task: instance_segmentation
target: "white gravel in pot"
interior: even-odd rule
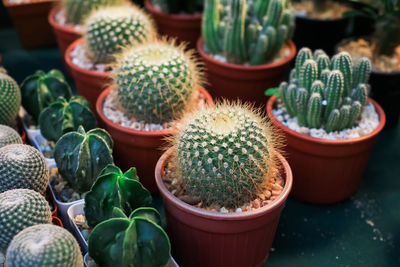
[[[97,71],[100,72],[106,72],[111,71],[111,67],[110,67],[106,64],[94,63],[87,55],[83,45],[79,44],[71,51],[70,55],[72,63],[77,66],[84,69]]]
[[[67,23],[65,15],[65,12],[62,8],[60,11],[56,13],[54,18],[57,24],[62,25],[60,26],[70,27],[77,31],[82,31],[82,26],[80,25],[76,25],[69,23]]]

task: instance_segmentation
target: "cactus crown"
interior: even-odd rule
[[[8,126],[4,125],[0,125],[0,148],[10,144],[22,144],[22,140],[19,134],[12,128]]]
[[[281,83],[280,88],[280,96],[289,115],[297,118],[299,125],[311,128],[323,128],[328,132],[352,128],[356,123],[362,111],[363,106],[367,104],[369,87],[368,82],[371,66],[369,59],[363,57],[355,67],[353,67],[351,56],[346,52],[342,52],[334,56],[330,59],[323,50],[316,50],[313,55],[309,48],[302,48],[299,52],[296,59],[295,67],[291,72],[289,83],[285,82]]]
[[[189,0],[191,1],[183,0],[153,0],[152,3],[159,6],[162,11],[171,14],[179,14],[184,13],[189,14],[193,14],[197,12],[201,12],[203,8],[203,0]]]
[[[4,72],[0,70],[0,124],[10,125],[14,121],[18,114],[19,109],[21,104],[21,94],[20,89],[17,83],[8,75]]]
[[[175,166],[177,175],[181,178],[189,194],[198,197],[207,205],[216,205],[233,208],[240,207],[256,198],[258,194],[262,192],[269,183],[270,178],[277,173],[275,153],[279,148],[280,141],[272,132],[271,126],[258,114],[253,112],[247,107],[236,104],[223,103],[211,108],[206,108],[184,119],[179,134],[172,138],[175,156],[173,165]]]
[[[144,12],[139,8],[133,5],[126,6],[104,7],[92,13],[88,18],[85,23],[84,37],[87,54],[95,62],[107,63],[113,61],[113,54],[119,52],[123,46],[133,46],[153,40],[156,36],[156,31],[153,20]]]
[[[158,42],[146,44],[127,49],[120,55],[115,67],[115,79],[117,95],[121,108],[128,117],[132,117],[139,121],[144,121],[148,123],[161,123],[169,122],[176,119],[190,107],[195,96],[194,91],[197,84],[204,82],[200,73],[201,68],[192,51],[185,52],[185,45],[176,46],[174,40],[168,41],[164,39]]]
[[[210,54],[223,54],[229,63],[257,65],[263,64],[274,58],[279,52],[284,44],[291,39],[294,31],[294,14],[289,5],[289,1],[284,0],[205,0],[205,10],[203,14],[202,34],[204,39],[204,44]]]

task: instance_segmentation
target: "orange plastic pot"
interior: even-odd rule
[[[163,200],[169,234],[173,249],[172,254],[180,265],[193,267],[202,266],[228,266],[232,267],[255,266],[263,266],[267,259],[272,245],[282,209],[291,189],[293,176],[289,165],[282,155],[278,155],[281,165],[281,174],[285,181],[285,185],[281,194],[270,204],[254,211],[226,214],[204,210],[185,203],[177,198],[167,189],[162,180],[166,160],[170,157],[172,151],[168,150],[158,161],[155,171],[157,185]]]
[[[141,183],[153,194],[158,194],[158,192],[154,177],[154,171],[156,164],[162,153],[162,148],[166,146],[166,142],[165,138],[174,134],[178,130],[168,130],[156,132],[152,132],[140,131],[120,126],[120,125],[111,121],[104,115],[103,108],[103,104],[110,91],[113,88],[109,87],[100,94],[96,104],[96,110],[104,127],[110,134],[114,142],[114,155],[116,164],[124,170],[126,170],[132,167],[136,167]],[[200,86],[196,87],[206,99],[206,101],[209,105],[213,105],[213,100],[206,90]]]
[[[284,125],[274,116],[272,111],[277,98],[273,95],[267,103],[267,112],[272,124],[279,128],[286,138],[286,150],[289,163],[293,170],[294,180],[292,195],[295,199],[305,202],[316,204],[333,204],[348,199],[356,192],[361,180],[372,149],[376,141],[378,135],[384,127],[386,119],[385,114],[380,106],[374,100],[369,99],[373,104],[380,118],[380,122],[377,128],[372,132],[359,138],[344,140],[328,140],[317,138],[302,134],[290,129]]]
[[[279,85],[281,81],[285,80],[290,65],[296,54],[296,48],[293,42],[289,40],[290,55],[278,62],[256,66],[250,66],[226,63],[216,60],[205,52],[203,48],[203,40],[201,37],[197,43],[197,49],[205,63],[208,81],[210,85],[209,90],[211,94],[214,98],[223,98],[233,100],[241,99],[243,101],[255,103],[259,106],[265,107],[265,105],[267,98],[264,93],[268,88],[275,87]]]
[[[146,0],[145,5],[146,9],[150,12],[155,21],[157,25],[158,30],[161,35],[165,35],[177,38],[181,42],[187,42],[189,48],[196,48],[196,43],[201,34],[201,28],[202,14],[186,15],[188,14],[168,14],[161,11],[153,7],[151,0]]]

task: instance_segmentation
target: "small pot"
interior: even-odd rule
[[[278,62],[256,66],[248,66],[235,64],[225,63],[215,59],[204,51],[203,46],[203,38],[201,37],[197,43],[197,49],[205,63],[208,81],[210,85],[209,90],[212,96],[216,98],[222,98],[232,100],[240,99],[247,102],[257,103],[257,106],[264,107],[267,100],[264,92],[269,88],[278,86],[286,78],[289,67],[296,54],[296,48],[293,42],[289,40],[290,51],[290,55]]]
[[[150,0],[145,0],[145,7],[151,14],[155,21],[157,25],[158,30],[161,35],[165,35],[177,38],[181,42],[187,42],[189,48],[195,48],[197,40],[201,34],[201,28],[202,14],[169,14],[165,13],[158,9],[154,8]]]
[[[68,216],[69,223],[72,227],[72,232],[79,244],[83,253],[84,254],[88,252],[88,244],[81,232],[77,224],[75,223],[74,218],[79,215],[84,215],[84,207],[85,203],[84,199],[78,201],[74,204],[69,207],[67,212]]]
[[[380,106],[374,100],[369,99],[373,104],[379,116],[380,120],[378,127],[372,132],[359,138],[344,140],[329,140],[317,138],[302,134],[290,129],[284,125],[274,116],[272,111],[277,99],[274,95],[267,103],[267,112],[271,122],[275,126],[283,133],[286,138],[286,153],[295,178],[293,186],[292,195],[295,199],[305,202],[316,204],[330,204],[339,202],[348,199],[356,192],[362,178],[364,170],[368,161],[369,157],[378,135],[383,128],[386,120],[385,114]]]
[[[153,194],[158,194],[157,187],[154,178],[154,171],[156,164],[162,153],[162,149],[166,144],[165,138],[177,132],[177,129],[154,132],[140,131],[120,126],[119,124],[113,122],[106,117],[103,111],[103,103],[110,92],[112,88],[110,87],[101,93],[97,101],[96,106],[97,113],[100,117],[102,122],[114,141],[114,149],[115,162],[121,169],[126,170],[132,167],[136,167],[141,183]],[[196,87],[204,97],[209,105],[213,105],[213,100],[206,90],[200,86]]]
[[[253,211],[226,214],[210,211],[192,206],[176,198],[167,188],[162,179],[166,161],[172,154],[171,148],[159,159],[155,171],[157,185],[162,197],[167,220],[167,225],[175,259],[183,266],[228,266],[232,267],[241,266],[263,266],[268,257],[279,221],[280,215],[292,186],[292,173],[289,165],[282,155],[278,155],[282,167],[281,174],[285,181],[285,185],[280,195],[270,204]]]
[[[55,44],[55,38],[48,21],[47,17],[56,0],[37,0],[21,3],[14,3],[7,0],[3,0],[3,5],[7,8],[14,25],[17,32],[23,48],[27,49],[48,46]]]

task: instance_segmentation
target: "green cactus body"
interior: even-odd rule
[[[313,58],[316,62],[317,60],[320,56],[327,56],[327,55],[324,50],[320,49],[316,49],[312,54],[313,56]]]
[[[325,127],[326,132],[330,133],[328,132],[336,131],[339,125],[340,115],[340,113],[338,109],[335,109],[331,111],[327,120]]]
[[[126,116],[149,123],[163,123],[172,121],[181,115],[192,103],[194,94],[193,93],[196,86],[201,80],[198,68],[191,52],[185,52],[182,46],[178,47],[171,43],[162,41],[155,43],[147,44],[125,51],[117,64],[115,71],[116,75],[115,82],[117,85],[117,94],[119,102]]]
[[[312,51],[308,48],[305,47],[300,49],[296,57],[295,65],[296,75],[297,80],[300,80],[302,66],[307,60],[312,59]]]
[[[0,192],[4,192],[8,190],[21,188],[24,189],[32,189],[44,195],[49,179],[49,171],[45,160],[41,153],[32,146],[20,144],[12,144],[0,148]]]
[[[353,101],[351,97],[345,97],[343,100],[342,105],[351,105]]]
[[[331,72],[331,70],[327,69],[326,69],[322,71],[320,75],[320,79],[323,84],[326,85],[328,82],[329,77]]]
[[[4,125],[0,125],[0,148],[1,148],[7,145],[14,144],[22,144],[22,140],[19,134],[12,128],[8,126]]]
[[[371,70],[371,63],[369,59],[367,58],[361,58],[355,68],[354,73],[354,77],[352,87],[355,88],[356,88],[358,84],[367,84],[368,82]]]
[[[89,102],[84,97],[78,96],[74,96],[68,102],[65,98],[60,98],[42,111],[39,118],[39,124],[42,135],[48,140],[56,142],[66,133],[77,130],[80,125],[86,130],[95,129],[97,124],[95,116],[91,110]]]
[[[13,190],[9,190],[0,194],[0,252],[6,253],[5,252],[9,244],[12,240],[19,232],[28,227],[39,224],[50,224],[52,220],[51,215],[51,211],[48,203],[42,195],[32,190],[24,189],[15,189]],[[6,267],[9,267],[8,263]]]
[[[73,235],[63,228],[58,226],[47,224],[39,224],[24,229],[15,236],[9,246],[6,256],[6,263],[7,267],[24,267],[29,266],[52,267],[83,267],[83,259],[79,245]]]
[[[334,70],[338,70],[342,73],[343,77],[343,85],[344,93],[343,91],[344,96],[349,96],[351,92],[352,87],[353,73],[353,66],[351,56],[346,52],[342,52],[336,55],[336,60],[332,61],[332,65],[333,65],[332,69]]]
[[[349,123],[350,117],[350,109],[351,109],[350,105],[343,105],[340,109],[340,113],[338,127],[337,129],[340,130],[345,129]]]
[[[324,85],[325,87],[324,83],[323,83],[319,80],[315,80],[312,85],[311,88],[310,92],[311,94],[315,93],[319,93],[321,95],[319,96],[324,96]]]
[[[353,100],[354,101],[358,101],[364,106],[366,105],[368,98],[368,89],[366,84],[357,84],[359,85],[355,88],[353,90],[351,97]]]
[[[204,10],[202,24],[202,31],[205,45],[211,54],[215,54],[219,52],[221,48],[219,38],[219,32],[218,34],[219,28],[220,17],[219,4],[219,0],[205,0],[204,6]]]
[[[311,128],[315,128],[317,129],[321,127],[321,123],[322,105],[322,98],[320,94],[318,93],[312,93],[312,94],[309,100],[307,108],[307,123]]]
[[[59,139],[55,146],[54,152],[54,156],[59,172],[64,180],[66,180],[73,189],[79,193],[83,193],[89,191],[96,179],[103,169],[105,167],[113,162],[112,152],[113,142],[110,136],[105,130],[97,128],[87,132],[80,126],[76,132],[71,132],[64,135]]]
[[[317,64],[314,60],[310,59],[306,60],[301,68],[300,72],[299,81],[299,87],[304,88],[310,93],[313,82],[317,79],[318,73],[318,68]]]
[[[331,111],[339,107],[339,106],[344,89],[344,86],[343,75],[339,70],[335,70],[333,71],[332,71],[328,79],[328,81],[326,89],[326,98],[327,104],[325,110],[325,116],[327,119],[329,115],[330,116]]]
[[[308,95],[308,91],[304,88],[299,88],[301,89],[297,90],[296,99],[296,112],[299,125],[304,126],[308,125],[307,124],[307,113]]]
[[[0,124],[10,125],[16,118],[21,104],[21,94],[20,89],[18,85],[15,80],[3,72],[0,71]]]
[[[356,101],[352,103],[350,110],[350,115],[349,121],[347,127],[348,128],[352,128],[355,123],[358,119],[362,111],[362,105],[360,102]]]
[[[320,79],[321,77],[322,71],[326,69],[330,69],[331,63],[329,57],[326,55],[320,55],[316,60],[318,69],[318,73],[317,78]]]
[[[137,7],[132,5],[133,6],[126,6],[106,7],[102,8],[91,14],[85,22],[84,41],[87,54],[94,62],[108,63],[114,60],[114,55],[120,52],[123,47],[134,46],[154,40],[156,36],[156,31],[153,20],[145,13]]]
[[[56,100],[60,97],[66,98],[68,100],[72,95],[70,87],[66,81],[64,75],[58,70],[54,69],[46,73],[42,71],[37,71],[36,73],[25,78],[21,85],[22,104],[29,114],[38,122],[41,111],[47,107]]]

